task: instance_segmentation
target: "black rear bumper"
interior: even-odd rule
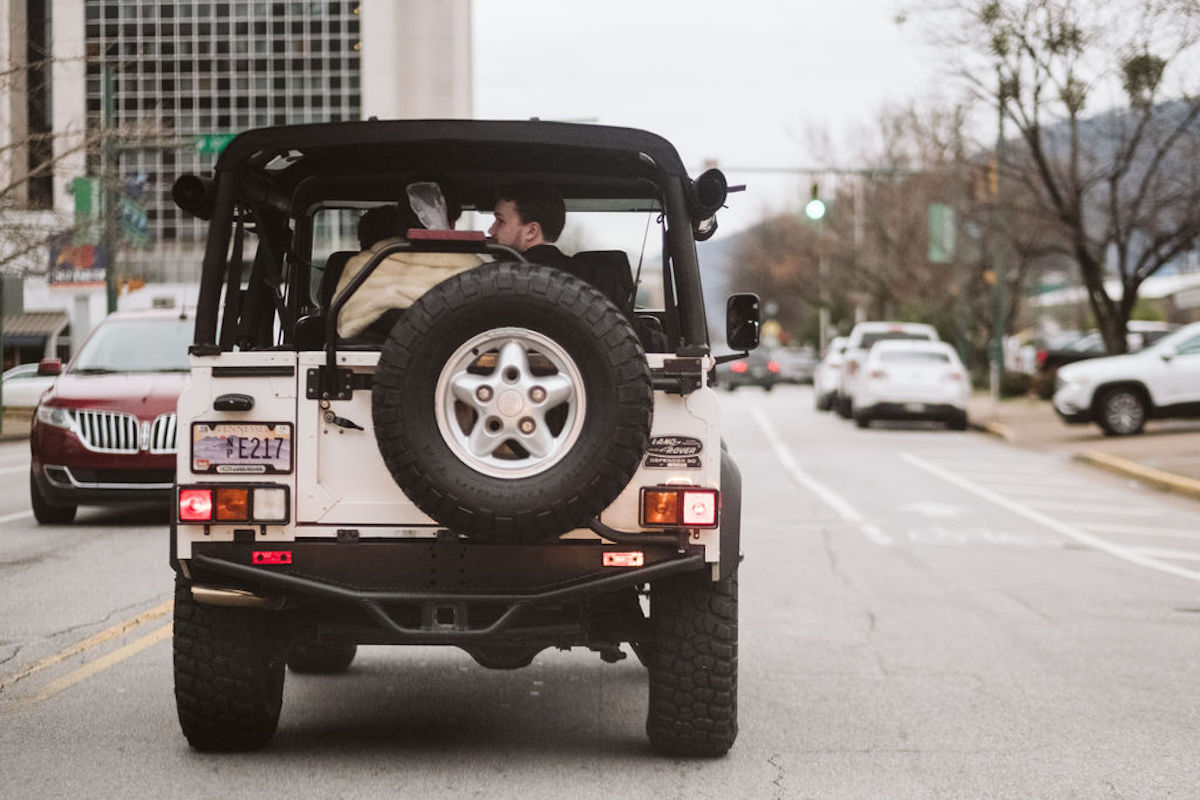
[[[553,620],[561,622],[562,607],[640,585],[672,574],[707,569],[702,551],[662,545],[642,547],[584,542],[559,542],[543,545],[475,545],[421,541],[368,542],[196,543],[187,570],[193,583],[244,589],[285,601],[287,606],[316,605],[355,613],[361,624],[376,628],[380,641],[404,644],[466,644],[531,632]],[[604,553],[642,552],[644,567],[604,567]],[[256,553],[287,554],[265,558],[289,562],[265,565]]]

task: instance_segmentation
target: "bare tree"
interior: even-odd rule
[[[1006,143],[1002,170],[1008,184],[1020,185],[1027,217],[1040,217],[1055,235],[1041,247],[1066,253],[1076,262],[1095,319],[1110,352],[1125,352],[1125,327],[1143,281],[1193,247],[1200,232],[1200,187],[1196,165],[1200,150],[1200,97],[1195,90],[1197,45],[1200,40],[1200,4],[1192,0],[955,0],[932,0],[921,5],[935,34],[955,55],[955,68],[977,94],[1016,129],[1014,141]],[[1119,279],[1119,294],[1112,296],[1104,285],[1107,277]]]

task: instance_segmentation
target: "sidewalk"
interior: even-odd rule
[[[972,426],[1019,445],[1045,451],[1068,453],[1077,460],[1171,491],[1200,499],[1200,420],[1174,420],[1150,421],[1141,435],[1121,437],[1106,436],[1097,425],[1067,425],[1059,419],[1048,401],[1025,398],[1002,400],[995,403],[985,394],[973,396],[969,404],[969,413]]]
[[[32,416],[32,409],[25,408],[21,409],[4,409],[2,423],[0,423],[0,441],[8,441],[28,439],[30,431]]]

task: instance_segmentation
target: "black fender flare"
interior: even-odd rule
[[[721,508],[719,538],[720,555],[719,560],[719,573],[722,580],[735,574],[741,561],[740,542],[742,485],[740,470],[722,440],[720,484]]]

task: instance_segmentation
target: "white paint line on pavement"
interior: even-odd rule
[[[32,510],[24,510],[26,511],[16,512],[11,514],[0,516],[0,524],[34,516]]]
[[[1098,522],[1076,522],[1077,526],[1096,533],[1104,533],[1122,535],[1143,536],[1200,540],[1200,530],[1192,529],[1165,528],[1154,526],[1136,526]]]
[[[1048,501],[1030,498],[1028,504],[1043,510],[1054,511],[1063,511],[1075,513],[1090,513],[1112,515],[1150,517],[1161,515],[1161,511],[1153,508],[1095,504]]]
[[[1154,558],[1159,558],[1171,560],[1188,561],[1200,561],[1200,552],[1147,547],[1130,548],[1137,554]]]
[[[1079,484],[1071,486],[1050,486],[1033,482],[1023,484],[1006,481],[1001,482],[986,480],[987,486],[995,491],[1006,492],[1017,492],[1030,495],[1048,495],[1058,497],[1103,497],[1110,500],[1113,495],[1112,488],[1100,488]]]
[[[882,545],[892,544],[892,539],[877,526],[866,521],[862,514],[849,503],[846,499],[805,472],[783,444],[777,432],[766,415],[757,404],[750,404],[750,411],[760,429],[766,438],[776,457],[795,482],[816,495],[828,505],[844,520],[857,526],[862,533],[873,542]]]
[[[1134,549],[1115,544],[1090,534],[1076,526],[1061,521],[954,474],[913,454],[905,452],[900,457],[909,463],[992,503],[1077,541],[1131,563],[1190,580],[1200,582],[1200,572],[1183,568],[1139,553]]]

